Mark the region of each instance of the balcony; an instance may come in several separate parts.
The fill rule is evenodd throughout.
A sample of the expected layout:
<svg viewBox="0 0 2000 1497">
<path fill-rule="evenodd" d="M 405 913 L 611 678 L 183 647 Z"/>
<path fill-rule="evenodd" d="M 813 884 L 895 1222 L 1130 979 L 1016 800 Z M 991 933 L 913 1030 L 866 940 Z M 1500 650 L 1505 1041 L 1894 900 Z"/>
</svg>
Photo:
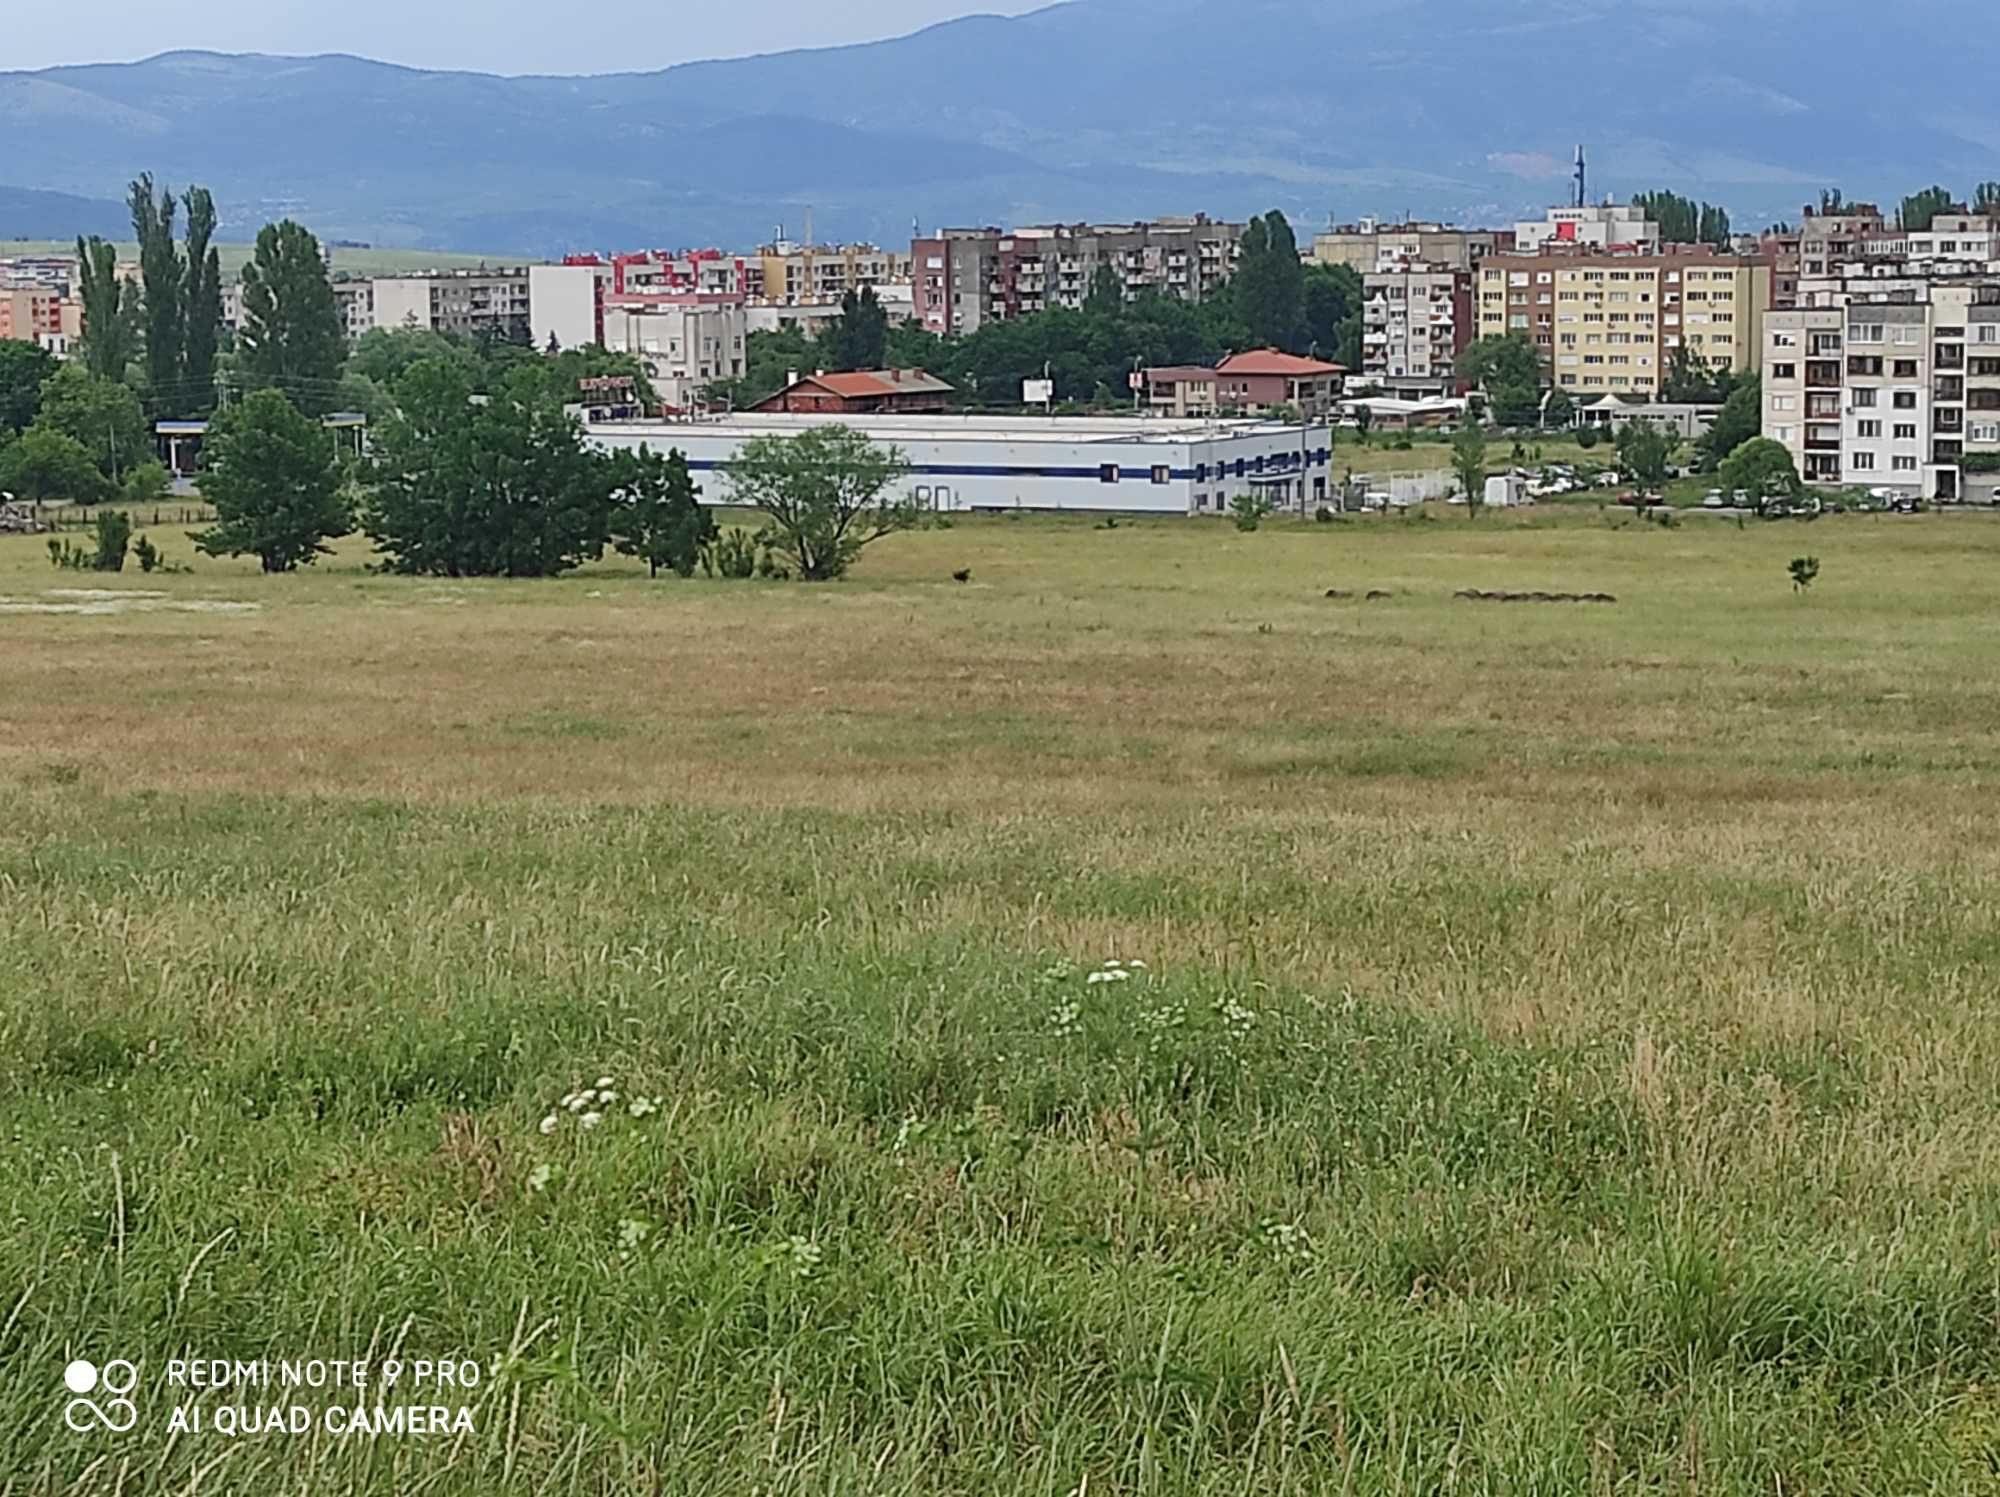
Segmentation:
<svg viewBox="0 0 2000 1497">
<path fill-rule="evenodd" d="M 1936 378 L 1933 383 L 1933 398 L 1939 402 L 1962 403 L 1965 397 L 1964 381 L 1961 377 L 1951 376 Z"/>
<path fill-rule="evenodd" d="M 1941 434 L 1962 435 L 1964 428 L 1963 412 L 1956 410 L 1940 409 L 1933 412 L 1933 432 Z"/>
</svg>

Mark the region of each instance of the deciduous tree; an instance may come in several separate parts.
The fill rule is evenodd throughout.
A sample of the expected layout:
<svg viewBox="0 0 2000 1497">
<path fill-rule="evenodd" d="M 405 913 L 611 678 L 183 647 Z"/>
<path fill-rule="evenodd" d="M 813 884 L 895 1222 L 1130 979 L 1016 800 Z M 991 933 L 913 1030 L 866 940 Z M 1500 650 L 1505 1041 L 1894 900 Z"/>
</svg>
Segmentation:
<svg viewBox="0 0 2000 1497">
<path fill-rule="evenodd" d="M 342 495 L 331 437 L 320 423 L 302 414 L 280 390 L 256 390 L 214 418 L 205 440 L 201 492 L 217 512 L 216 525 L 190 537 L 209 556 L 256 554 L 265 573 L 288 572 L 331 551 L 325 543 L 352 530 L 353 513 Z"/>
<path fill-rule="evenodd" d="M 321 416 L 333 407 L 344 352 L 341 320 L 318 239 L 299 224 L 288 220 L 261 229 L 252 260 L 243 267 L 243 323 L 239 339 L 238 367 L 250 388 L 276 388 L 284 391 L 305 414 Z"/>
<path fill-rule="evenodd" d="M 1743 490 L 1754 501 L 1772 498 L 1796 498 L 1803 490 L 1803 485 L 1789 451 L 1780 442 L 1757 436 L 1739 445 L 1722 465 L 1720 472 L 1723 486 L 1731 491 Z"/>
<path fill-rule="evenodd" d="M 123 379 L 138 347 L 138 288 L 118 274 L 117 247 L 100 238 L 80 239 L 76 242 L 79 267 L 79 295 L 84 312 L 79 357 L 90 373 L 106 379 Z"/>
<path fill-rule="evenodd" d="M 91 503 L 103 497 L 109 488 L 88 451 L 71 436 L 44 423 L 30 427 L 0 451 L 0 488 L 30 501 L 65 500 L 76 503 Z"/>
<path fill-rule="evenodd" d="M 116 482 L 127 468 L 153 457 L 154 447 L 143 406 L 131 388 L 118 380 L 96 376 L 77 363 L 63 365 L 42 386 L 39 421 L 72 437 L 90 453 L 102 473 Z"/>
<path fill-rule="evenodd" d="M 1468 422 L 1455 436 L 1452 446 L 1452 463 L 1454 473 L 1471 515 L 1476 518 L 1484 506 L 1486 471 L 1486 439 L 1483 427 L 1478 422 Z"/>
<path fill-rule="evenodd" d="M 1539 420 L 1542 370 L 1537 350 L 1523 333 L 1483 336 L 1459 353 L 1455 369 L 1461 381 L 1484 389 L 1495 420 L 1504 426 L 1530 424 Z"/>
<path fill-rule="evenodd" d="M 33 424 L 40 409 L 42 385 L 55 370 L 56 361 L 40 344 L 14 339 L 0 339 L 0 440 Z"/>
<path fill-rule="evenodd" d="M 766 517 L 773 547 L 792 558 L 797 576 L 809 582 L 841 578 L 866 545 L 918 523 L 921 513 L 913 502 L 892 497 L 890 487 L 908 470 L 899 450 L 877 445 L 853 428 L 831 423 L 791 436 L 752 437 L 725 470 L 732 500 L 756 508 Z"/>
<path fill-rule="evenodd" d="M 139 251 L 147 392 L 157 401 L 170 400 L 178 389 L 183 367 L 186 287 L 181 255 L 175 239 L 176 199 L 171 191 L 163 189 L 156 195 L 152 175 L 146 172 L 130 183 L 128 204 Z"/>
<path fill-rule="evenodd" d="M 1627 423 L 1618 434 L 1616 445 L 1620 466 L 1628 478 L 1643 489 L 1654 490 L 1665 482 L 1673 445 L 1667 434 L 1648 420 L 1636 419 Z"/>
<path fill-rule="evenodd" d="M 378 429 L 370 472 L 373 488 L 364 511 L 365 527 L 395 571 L 427 575 L 533 577 L 554 575 L 602 555 L 617 477 L 611 460 L 586 449 L 577 424 L 528 377 L 519 374 L 504 388 L 478 403 L 465 370 L 450 360 L 424 360 L 407 370 L 396 385 L 397 412 Z"/>
<path fill-rule="evenodd" d="M 1305 321 L 1305 271 L 1298 253 L 1295 234 L 1283 212 L 1274 210 L 1250 221 L 1243 234 L 1237 268 L 1232 282 L 1233 298 L 1253 344 L 1297 351 Z"/>
<path fill-rule="evenodd" d="M 187 215 L 184 266 L 182 363 L 175 397 L 164 407 L 188 414 L 205 414 L 214 408 L 216 397 L 215 378 L 218 343 L 222 318 L 222 292 L 219 254 L 212 244 L 217 215 L 208 189 L 194 186 L 182 198 Z"/>
<path fill-rule="evenodd" d="M 1752 375 L 1733 389 L 1710 428 L 1697 439 L 1695 446 L 1697 464 L 1703 472 L 1713 472 L 1744 443 L 1759 435 L 1762 421 L 1761 380 Z"/>
<path fill-rule="evenodd" d="M 702 506 L 684 453 L 676 448 L 664 456 L 647 447 L 635 453 L 621 453 L 615 458 L 617 487 L 611 531 L 618 552 L 646 560 L 651 576 L 657 577 L 663 565 L 683 578 L 694 574 L 704 546 L 715 536 L 714 515 Z"/>
<path fill-rule="evenodd" d="M 1902 202 L 1899 215 L 1899 224 L 1905 232 L 1921 232 L 1929 230 L 1934 219 L 1940 214 L 1950 211 L 1954 205 L 1951 195 L 1944 187 L 1933 185 L 1907 197 Z"/>
</svg>

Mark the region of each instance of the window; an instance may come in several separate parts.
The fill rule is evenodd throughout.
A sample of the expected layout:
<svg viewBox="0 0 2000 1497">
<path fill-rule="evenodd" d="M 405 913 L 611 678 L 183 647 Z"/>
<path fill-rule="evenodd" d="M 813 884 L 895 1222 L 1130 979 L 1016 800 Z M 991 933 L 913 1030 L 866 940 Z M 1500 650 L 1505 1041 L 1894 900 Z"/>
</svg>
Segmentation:
<svg viewBox="0 0 2000 1497">
<path fill-rule="evenodd" d="M 1878 420 L 1862 420 L 1857 423 L 1857 437 L 1864 439 L 1879 439 L 1882 431 L 1882 423 Z"/>
<path fill-rule="evenodd" d="M 1114 484 L 1118 482 L 1120 477 L 1120 471 L 1117 464 L 1106 464 L 1099 467 L 1099 478 L 1101 483 Z"/>
<path fill-rule="evenodd" d="M 916 485 L 913 491 L 913 497 L 918 505 L 928 505 L 931 498 L 931 488 L 926 485 Z"/>
<path fill-rule="evenodd" d="M 1772 375 L 1773 379 L 1791 380 L 1797 378 L 1796 363 L 1779 363 L 1772 366 Z"/>
<path fill-rule="evenodd" d="M 1170 470 L 1167 466 L 1156 465 L 1151 468 L 1151 482 L 1155 485 L 1164 485 L 1168 483 L 1170 478 Z"/>
<path fill-rule="evenodd" d="M 1884 327 L 1880 324 L 1855 324 L 1849 329 L 1848 340 L 1850 344 L 1876 344 L 1884 341 Z"/>
<path fill-rule="evenodd" d="M 1917 468 L 1917 457 L 1910 455 L 1897 455 L 1892 458 L 1892 470 L 1899 472 L 1915 472 Z"/>
<path fill-rule="evenodd" d="M 1917 439 L 1918 433 L 1917 426 L 1913 423 L 1895 423 L 1892 432 L 1894 439 L 1901 441 L 1913 441 Z"/>
<path fill-rule="evenodd" d="M 1873 470 L 1875 465 L 1874 454 L 1867 452 L 1857 452 L 1852 455 L 1851 466 L 1857 471 L 1868 471 Z"/>
<path fill-rule="evenodd" d="M 1894 409 L 1901 410 L 1914 410 L 1918 407 L 1916 393 L 1912 391 L 1895 391 L 1892 396 L 1892 404 Z"/>
<path fill-rule="evenodd" d="M 1919 373 L 1916 360 L 1900 360 L 1893 360 L 1892 377 L 1900 379 L 1915 379 Z"/>
<path fill-rule="evenodd" d="M 1196 463 L 1194 474 L 1196 482 L 1207 482 L 1208 468 L 1206 463 Z"/>
<path fill-rule="evenodd" d="M 1797 410 L 1797 397 L 1793 395 L 1775 395 L 1772 399 L 1772 409 L 1774 413 L 1789 413 Z"/>
<path fill-rule="evenodd" d="M 1853 404 L 1858 408 L 1874 408 L 1877 403 L 1878 390 L 1870 388 L 1858 388 L 1853 393 Z"/>
</svg>

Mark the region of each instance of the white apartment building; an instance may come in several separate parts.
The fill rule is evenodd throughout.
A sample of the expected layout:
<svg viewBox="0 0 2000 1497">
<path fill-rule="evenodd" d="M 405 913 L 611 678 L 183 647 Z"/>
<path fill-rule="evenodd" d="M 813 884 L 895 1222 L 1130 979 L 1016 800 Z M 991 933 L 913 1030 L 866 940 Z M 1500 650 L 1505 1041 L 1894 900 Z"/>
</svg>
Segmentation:
<svg viewBox="0 0 2000 1497">
<path fill-rule="evenodd" d="M 1800 283 L 1813 304 L 1770 314 L 1766 326 L 1763 432 L 1787 447 L 1807 482 L 1893 488 L 1931 500 L 1995 502 L 2000 492 L 2000 277 L 1974 274 L 1945 279 L 1885 275 L 1878 271 Z"/>
<path fill-rule="evenodd" d="M 485 332 L 521 339 L 529 337 L 531 318 L 529 270 L 524 267 L 494 271 L 471 271 L 376 279 L 373 283 L 374 326 L 386 328 L 414 328 L 473 337 Z"/>
<path fill-rule="evenodd" d="M 607 304 L 604 310 L 604 348 L 638 357 L 662 402 L 681 411 L 695 407 L 705 386 L 722 379 L 740 378 L 746 371 L 747 316 L 741 302 L 696 296 L 672 301 L 652 301 L 635 305 Z"/>
<path fill-rule="evenodd" d="M 1638 207 L 1608 203 L 1594 206 L 1552 208 L 1543 220 L 1518 222 L 1514 229 L 1516 248 L 1520 254 L 1534 254 L 1551 245 L 1601 251 L 1616 250 L 1656 254 L 1661 248 L 1660 228 Z"/>
</svg>

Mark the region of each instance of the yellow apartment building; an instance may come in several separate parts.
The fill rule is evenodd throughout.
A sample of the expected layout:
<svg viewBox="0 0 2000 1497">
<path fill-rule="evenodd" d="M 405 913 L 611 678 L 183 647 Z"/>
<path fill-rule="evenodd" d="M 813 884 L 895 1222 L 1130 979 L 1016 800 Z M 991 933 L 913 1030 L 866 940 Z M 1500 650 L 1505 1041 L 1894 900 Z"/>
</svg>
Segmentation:
<svg viewBox="0 0 2000 1497">
<path fill-rule="evenodd" d="M 1702 251 L 1679 251 L 1655 255 L 1560 252 L 1490 257 L 1478 271 L 1478 329 L 1480 336 L 1526 335 L 1542 357 L 1546 380 L 1574 396 L 1655 399 L 1678 348 L 1720 371 L 1755 372 L 1761 366 L 1763 318 L 1772 294 L 1769 261 Z"/>
</svg>

